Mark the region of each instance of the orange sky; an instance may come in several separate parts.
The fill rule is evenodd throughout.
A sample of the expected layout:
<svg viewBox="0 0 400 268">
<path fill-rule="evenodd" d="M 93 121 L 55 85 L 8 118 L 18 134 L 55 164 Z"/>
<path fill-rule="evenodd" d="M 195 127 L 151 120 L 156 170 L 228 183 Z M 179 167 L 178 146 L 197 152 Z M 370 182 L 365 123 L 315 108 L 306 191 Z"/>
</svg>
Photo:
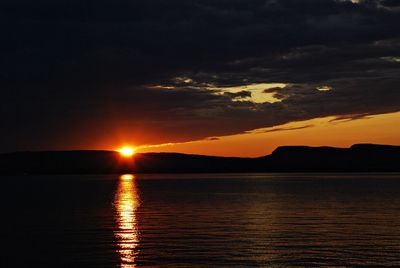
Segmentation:
<svg viewBox="0 0 400 268">
<path fill-rule="evenodd" d="M 332 121 L 336 117 L 328 117 L 298 122 L 294 122 L 276 127 L 256 130 L 249 133 L 228 136 L 218 137 L 218 140 L 204 140 L 191 142 L 160 145 L 145 147 L 139 147 L 136 152 L 176 152 L 194 154 L 214 155 L 223 156 L 235 156 L 254 157 L 269 154 L 278 146 L 287 145 L 333 146 L 340 147 L 347 147 L 356 143 L 368 143 L 400 145 L 400 112 L 395 113 L 378 115 L 355 120 L 338 120 Z"/>
</svg>

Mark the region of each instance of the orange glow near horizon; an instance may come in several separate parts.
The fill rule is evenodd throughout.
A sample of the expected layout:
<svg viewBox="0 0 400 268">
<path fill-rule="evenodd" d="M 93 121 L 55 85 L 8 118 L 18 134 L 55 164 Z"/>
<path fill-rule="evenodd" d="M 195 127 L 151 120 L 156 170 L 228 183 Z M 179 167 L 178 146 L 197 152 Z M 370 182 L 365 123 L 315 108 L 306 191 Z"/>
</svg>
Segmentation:
<svg viewBox="0 0 400 268">
<path fill-rule="evenodd" d="M 108 136 L 104 140 L 94 143 L 83 149 L 99 149 L 114 150 L 121 153 L 121 157 L 128 159 L 136 153 L 161 152 L 171 152 L 191 154 L 222 156 L 253 157 L 257 157 L 269 154 L 279 146 L 294 145 L 317 146 L 332 146 L 345 148 L 358 143 L 365 143 L 395 145 L 400 145 L 400 112 L 386 114 L 370 115 L 352 120 L 348 117 L 331 116 L 289 123 L 272 127 L 258 129 L 239 134 L 220 136 L 198 140 L 189 140 L 178 142 L 174 140 L 169 140 L 160 132 L 143 129 L 139 134 L 135 132 L 131 135 L 129 129 L 118 129 L 118 134 Z M 117 147 L 121 144 L 125 146 Z M 123 153 L 125 150 L 128 154 Z M 127 150 L 123 148 L 131 148 Z"/>
<path fill-rule="evenodd" d="M 122 156 L 126 157 L 130 157 L 134 155 L 136 150 L 135 149 L 135 148 L 127 146 L 123 147 L 121 149 L 117 150 Z"/>
<path fill-rule="evenodd" d="M 177 143 L 167 143 L 156 145 L 146 145 L 137 147 L 138 151 L 142 153 L 149 152 L 174 152 L 192 154 L 227 156 L 256 157 L 269 154 L 279 146 L 292 145 L 321 146 L 348 147 L 357 143 L 366 143 L 396 145 L 400 145 L 400 112 L 393 113 L 367 116 L 363 118 L 352 120 L 344 118 L 340 119 L 333 116 L 289 123 L 283 125 L 267 128 L 259 129 L 241 134 L 217 137 L 210 139 Z"/>
</svg>

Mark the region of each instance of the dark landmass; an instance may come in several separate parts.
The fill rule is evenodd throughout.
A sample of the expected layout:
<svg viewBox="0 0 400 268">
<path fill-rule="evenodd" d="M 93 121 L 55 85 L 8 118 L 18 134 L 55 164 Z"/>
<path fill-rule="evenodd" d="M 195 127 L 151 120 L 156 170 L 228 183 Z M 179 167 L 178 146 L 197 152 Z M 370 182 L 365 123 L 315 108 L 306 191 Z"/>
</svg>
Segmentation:
<svg viewBox="0 0 400 268">
<path fill-rule="evenodd" d="M 288 146 L 279 147 L 270 155 L 257 158 L 222 157 L 183 154 L 175 153 L 140 153 L 131 158 L 122 157 L 118 152 L 110 151 L 54 151 L 32 152 L 21 152 L 0 154 L 0 174 L 95 174 L 118 173 L 169 173 L 212 172 L 396 172 L 400 171 L 400 146 L 357 144 L 349 148 Z"/>
</svg>

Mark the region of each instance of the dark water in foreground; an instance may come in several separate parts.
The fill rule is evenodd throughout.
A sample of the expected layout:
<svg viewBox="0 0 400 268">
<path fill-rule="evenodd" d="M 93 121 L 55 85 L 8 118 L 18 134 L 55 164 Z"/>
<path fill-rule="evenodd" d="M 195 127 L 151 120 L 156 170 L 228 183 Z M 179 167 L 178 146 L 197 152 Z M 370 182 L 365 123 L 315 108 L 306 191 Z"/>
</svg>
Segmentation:
<svg viewBox="0 0 400 268">
<path fill-rule="evenodd" d="M 3 229 L 1 238 L 2 248 L 1 267 L 112 267 L 159 266 L 182 267 L 244 267 L 248 266 L 267 267 L 301 267 L 400 266 L 400 174 L 199 174 L 195 175 L 140 175 L 120 177 L 116 175 L 84 176 L 1 176 L 1 202 Z"/>
</svg>

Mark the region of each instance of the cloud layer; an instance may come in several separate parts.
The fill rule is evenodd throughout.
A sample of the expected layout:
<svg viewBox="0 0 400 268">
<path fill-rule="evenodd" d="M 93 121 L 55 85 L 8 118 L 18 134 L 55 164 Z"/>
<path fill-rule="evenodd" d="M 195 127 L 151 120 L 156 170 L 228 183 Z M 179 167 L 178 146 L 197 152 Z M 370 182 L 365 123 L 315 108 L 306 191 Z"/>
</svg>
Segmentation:
<svg viewBox="0 0 400 268">
<path fill-rule="evenodd" d="M 0 150 L 52 148 L 60 144 L 72 147 L 81 147 L 97 140 L 106 140 L 108 136 L 122 135 L 141 143 L 160 143 L 192 140 L 215 136 L 245 132 L 253 129 L 278 125 L 293 121 L 332 115 L 346 117 L 394 112 L 400 110 L 400 3 L 396 1 L 361 0 L 357 1 L 333 0 L 221 0 L 171 1 L 151 0 L 142 1 L 112 0 L 91 1 L 7 0 L 0 4 L 0 16 L 2 32 L 0 74 L 2 139 L 0 143 Z M 260 94 L 267 94 L 266 102 L 260 102 Z M 266 85 L 265 90 L 256 86 Z M 276 83 L 284 86 L 274 87 Z"/>
</svg>

